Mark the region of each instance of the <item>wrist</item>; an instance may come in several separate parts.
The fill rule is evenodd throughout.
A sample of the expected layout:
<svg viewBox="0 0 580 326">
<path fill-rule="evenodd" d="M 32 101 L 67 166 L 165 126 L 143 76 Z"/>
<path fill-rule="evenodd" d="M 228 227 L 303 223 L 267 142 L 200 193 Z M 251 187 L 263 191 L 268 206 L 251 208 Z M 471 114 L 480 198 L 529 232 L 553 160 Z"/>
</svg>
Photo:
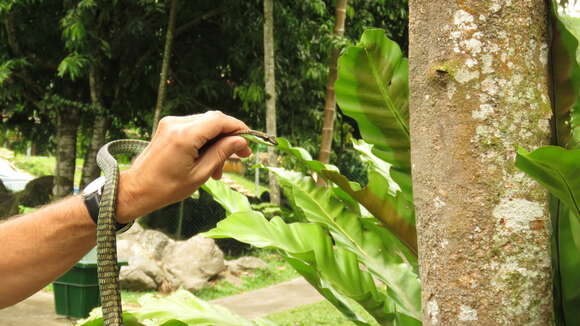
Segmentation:
<svg viewBox="0 0 580 326">
<path fill-rule="evenodd" d="M 134 178 L 130 171 L 124 171 L 120 173 L 118 188 L 116 214 L 118 223 L 125 224 L 123 223 L 128 223 L 141 216 L 145 215 L 148 211 L 140 199 L 142 199 L 143 195 L 139 189 L 140 189 L 136 183 Z"/>
</svg>

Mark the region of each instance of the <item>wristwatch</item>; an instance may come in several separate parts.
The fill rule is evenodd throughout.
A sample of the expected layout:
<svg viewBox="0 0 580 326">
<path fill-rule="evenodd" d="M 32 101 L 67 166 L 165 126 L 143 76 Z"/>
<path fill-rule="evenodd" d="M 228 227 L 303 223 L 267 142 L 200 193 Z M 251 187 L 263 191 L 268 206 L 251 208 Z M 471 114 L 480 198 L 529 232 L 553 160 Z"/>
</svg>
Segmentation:
<svg viewBox="0 0 580 326">
<path fill-rule="evenodd" d="M 100 177 L 94 180 L 83 189 L 82 194 L 86 206 L 92 220 L 98 225 L 99 206 L 103 188 L 105 184 L 106 179 L 104 176 L 100 176 Z M 127 224 L 120 224 L 116 222 L 116 231 L 118 234 L 126 231 L 132 226 L 134 222 L 131 222 Z"/>
</svg>

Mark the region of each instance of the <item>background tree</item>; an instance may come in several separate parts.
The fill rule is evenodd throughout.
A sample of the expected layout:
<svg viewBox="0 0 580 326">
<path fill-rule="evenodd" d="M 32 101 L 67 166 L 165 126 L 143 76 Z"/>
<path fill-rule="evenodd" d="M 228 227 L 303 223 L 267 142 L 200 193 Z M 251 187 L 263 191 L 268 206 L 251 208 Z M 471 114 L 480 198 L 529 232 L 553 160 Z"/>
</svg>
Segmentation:
<svg viewBox="0 0 580 326">
<path fill-rule="evenodd" d="M 99 173 L 92 158 L 105 140 L 125 137 L 150 138 L 154 113 L 150 110 L 157 98 L 170 2 L 144 1 L 104 2 L 100 1 L 46 2 L 17 0 L 1 3 L 2 27 L 0 31 L 0 103 L 5 131 L 1 136 L 16 150 L 24 152 L 31 142 L 41 155 L 55 154 L 57 139 L 57 108 L 72 107 L 79 109 L 77 156 L 85 157 L 81 184 L 86 184 Z M 241 118 L 255 129 L 265 125 L 265 107 L 263 33 L 264 20 L 263 0 L 237 1 L 205 0 L 194 3 L 182 2 L 177 12 L 170 72 L 164 109 L 168 114 L 190 114 L 216 108 Z M 274 22 L 276 32 L 284 36 L 283 41 L 275 39 L 276 55 L 277 92 L 284 95 L 277 98 L 278 120 L 286 122 L 277 126 L 279 133 L 315 153 L 319 150 L 319 131 L 322 125 L 323 89 L 326 79 L 332 39 L 330 33 L 335 23 L 329 10 L 335 6 L 332 0 L 319 0 L 300 2 L 281 0 L 276 2 Z M 349 19 L 349 29 L 345 34 L 345 42 L 358 39 L 364 28 L 374 26 L 386 29 L 390 37 L 406 45 L 406 1 L 395 2 L 351 0 L 346 12 Z M 349 175 L 365 175 L 349 145 L 349 138 L 358 132 L 350 120 L 339 114 L 332 159 Z"/>
<path fill-rule="evenodd" d="M 471 1 L 414 1 L 410 2 L 410 67 L 411 153 L 413 161 L 413 188 L 416 207 L 424 325 L 463 325 L 470 322 L 483 325 L 553 325 L 549 219 L 546 193 L 540 186 L 514 168 L 516 144 L 529 150 L 549 143 L 551 109 L 549 92 L 547 10 L 545 0 L 508 3 Z"/>
<path fill-rule="evenodd" d="M 177 0 L 171 0 L 169 16 L 167 27 L 167 29 L 163 59 L 160 76 L 158 91 L 157 100 L 154 112 L 153 126 L 151 135 L 154 135 L 160 119 L 166 92 L 166 86 L 169 82 L 168 77 L 169 65 L 171 57 L 175 26 L 176 22 Z"/>
<path fill-rule="evenodd" d="M 322 134 L 319 157 L 318 160 L 324 163 L 329 163 L 334 129 L 334 125 L 336 113 L 336 98 L 334 86 L 337 78 L 337 64 L 340 51 L 340 45 L 335 44 L 332 49 L 329 62 L 329 66 L 328 81 L 326 85 L 326 93 L 324 105 L 324 119 L 322 129 Z M 334 30 L 334 36 L 337 43 L 344 34 L 346 13 L 347 0 L 338 0 L 336 4 L 336 20 Z"/>
<path fill-rule="evenodd" d="M 266 106 L 266 129 L 267 133 L 273 136 L 277 136 L 276 109 L 276 89 L 275 66 L 274 43 L 274 29 L 273 0 L 264 0 L 264 70 Z M 270 201 L 275 204 L 280 204 L 280 191 L 274 174 L 269 172 Z M 268 147 L 268 164 L 274 167 L 278 165 L 276 153 L 273 148 Z"/>
</svg>

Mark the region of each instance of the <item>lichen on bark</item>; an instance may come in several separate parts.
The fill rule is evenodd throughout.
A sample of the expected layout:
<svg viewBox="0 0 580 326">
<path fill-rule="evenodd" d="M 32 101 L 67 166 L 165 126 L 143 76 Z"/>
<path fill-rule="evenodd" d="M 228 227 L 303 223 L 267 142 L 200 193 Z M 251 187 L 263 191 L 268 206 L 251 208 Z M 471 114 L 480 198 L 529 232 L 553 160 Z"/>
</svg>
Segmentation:
<svg viewBox="0 0 580 326">
<path fill-rule="evenodd" d="M 548 47 L 547 10 L 544 1 L 535 0 L 511 1 L 416 1 L 410 1 L 410 85 L 411 135 L 414 191 L 419 237 L 418 241 L 423 289 L 424 325 L 552 325 L 552 313 L 549 218 L 544 190 L 515 168 L 515 152 L 518 145 L 531 150 L 548 143 L 551 108 L 548 89 L 547 51 Z"/>
</svg>

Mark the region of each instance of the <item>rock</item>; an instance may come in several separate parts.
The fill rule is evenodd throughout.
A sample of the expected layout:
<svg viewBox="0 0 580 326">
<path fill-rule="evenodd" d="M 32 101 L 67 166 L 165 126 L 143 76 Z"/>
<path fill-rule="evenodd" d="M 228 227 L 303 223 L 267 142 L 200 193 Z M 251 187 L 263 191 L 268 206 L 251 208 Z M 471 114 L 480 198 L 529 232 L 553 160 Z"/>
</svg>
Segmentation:
<svg viewBox="0 0 580 326">
<path fill-rule="evenodd" d="M 0 220 L 6 219 L 19 213 L 19 197 L 20 197 L 18 193 L 6 192 L 0 192 Z"/>
<path fill-rule="evenodd" d="M 165 273 L 157 260 L 152 257 L 152 253 L 135 241 L 126 239 L 117 240 L 118 259 L 121 261 L 128 261 L 128 266 L 121 267 L 120 278 L 120 282 L 122 287 L 127 289 L 138 290 L 150 289 L 155 290 L 166 281 Z"/>
<path fill-rule="evenodd" d="M 146 272 L 136 267 L 132 266 L 125 266 L 121 268 L 119 276 L 120 282 L 120 286 L 124 289 L 140 291 L 143 290 L 157 290 L 158 286 L 150 276 L 146 274 Z"/>
<path fill-rule="evenodd" d="M 217 246 L 213 240 L 199 236 L 195 236 L 185 241 L 176 241 L 166 246 L 164 252 L 162 261 L 165 269 L 171 277 L 170 282 L 175 285 L 179 284 L 182 287 L 188 290 L 193 291 L 199 290 L 204 287 L 209 280 L 225 269 L 225 265 L 222 251 Z"/>
<path fill-rule="evenodd" d="M 29 207 L 35 207 L 47 204 L 50 202 L 52 196 L 52 192 L 55 176 L 43 176 L 32 180 L 26 184 L 25 188 L 22 192 L 20 200 L 20 204 Z"/>
<path fill-rule="evenodd" d="M 174 241 L 162 232 L 154 230 L 143 229 L 139 223 L 135 223 L 128 231 L 118 236 L 118 239 L 129 240 L 134 242 L 142 246 L 145 250 L 153 259 L 160 260 L 163 254 L 163 251 L 167 245 Z"/>
<path fill-rule="evenodd" d="M 161 260 L 163 256 L 165 248 L 169 245 L 176 242 L 161 232 L 154 230 L 145 230 L 139 235 L 138 239 L 139 243 L 145 248 L 147 252 L 151 254 L 153 258 L 157 260 Z"/>
<path fill-rule="evenodd" d="M 267 268 L 267 264 L 259 258 L 251 256 L 244 256 L 246 257 L 241 257 L 235 260 L 226 261 L 227 267 L 234 273 L 242 273 L 250 270 L 257 269 L 262 269 Z"/>
<path fill-rule="evenodd" d="M 130 230 L 118 237 L 117 244 L 119 261 L 127 261 L 129 265 L 121 267 L 120 279 L 122 288 L 137 290 L 153 289 L 167 292 L 181 287 L 190 290 L 198 290 L 206 286 L 207 282 L 225 269 L 223 254 L 213 240 L 197 236 L 185 241 L 175 241 L 159 231 L 143 229 L 137 222 Z"/>
</svg>

